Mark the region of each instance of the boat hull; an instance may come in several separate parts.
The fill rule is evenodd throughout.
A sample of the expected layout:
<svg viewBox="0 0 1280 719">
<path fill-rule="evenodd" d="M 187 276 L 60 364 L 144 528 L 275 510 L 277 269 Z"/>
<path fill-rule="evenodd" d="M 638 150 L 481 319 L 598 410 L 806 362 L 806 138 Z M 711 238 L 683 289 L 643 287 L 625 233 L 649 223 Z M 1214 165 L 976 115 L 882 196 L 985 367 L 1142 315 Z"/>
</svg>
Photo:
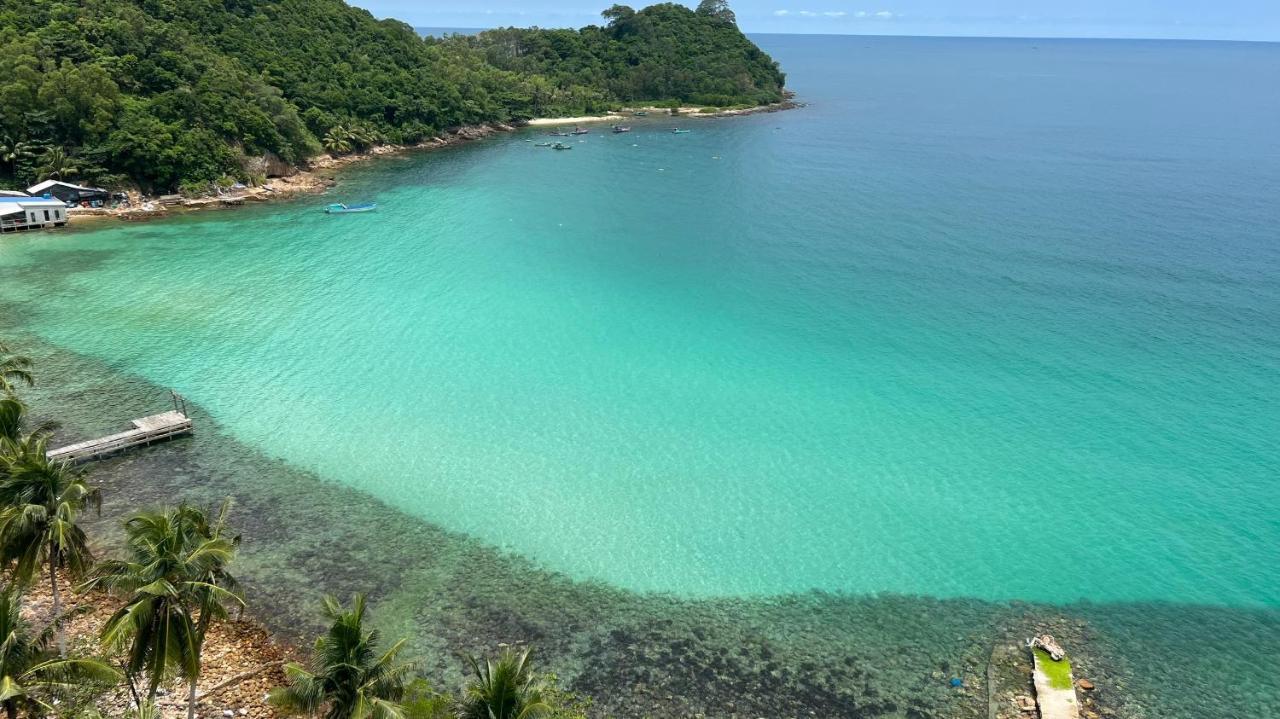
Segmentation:
<svg viewBox="0 0 1280 719">
<path fill-rule="evenodd" d="M 376 209 L 376 203 L 354 206 L 330 206 L 324 211 L 328 214 L 345 214 L 370 212 Z"/>
</svg>

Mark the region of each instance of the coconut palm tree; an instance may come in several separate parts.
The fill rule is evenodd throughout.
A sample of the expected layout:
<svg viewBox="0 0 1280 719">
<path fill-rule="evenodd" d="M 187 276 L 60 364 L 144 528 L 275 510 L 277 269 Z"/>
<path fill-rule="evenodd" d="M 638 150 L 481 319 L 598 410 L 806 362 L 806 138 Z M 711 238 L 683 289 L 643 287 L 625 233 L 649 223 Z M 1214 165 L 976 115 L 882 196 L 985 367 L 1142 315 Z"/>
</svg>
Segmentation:
<svg viewBox="0 0 1280 719">
<path fill-rule="evenodd" d="M 329 631 L 315 642 L 309 667 L 291 663 L 284 669 L 290 685 L 271 691 L 270 703 L 289 714 L 322 716 L 326 719 L 398 719 L 404 715 L 403 700 L 414 673 L 414 665 L 397 662 L 396 658 L 405 642 L 401 640 L 384 653 L 378 654 L 378 631 L 365 631 L 362 624 L 367 605 L 364 596 L 357 593 L 348 612 L 334 596 L 324 598 L 324 616 L 332 622 Z"/>
<path fill-rule="evenodd" d="M 92 556 L 83 530 L 77 523 L 78 515 L 88 507 L 101 508 L 100 492 L 85 481 L 84 475 L 65 462 L 47 459 L 46 450 L 47 433 L 37 431 L 17 442 L 6 440 L 0 454 L 0 559 L 10 569 L 13 580 L 20 585 L 28 585 L 43 566 L 48 568 L 55 622 L 61 613 L 61 600 L 57 576 L 58 570 L 65 570 L 73 577 L 81 575 L 91 564 Z M 60 654 L 65 656 L 65 635 L 57 629 Z"/>
<path fill-rule="evenodd" d="M 470 660 L 473 676 L 465 691 L 458 713 L 460 719 L 528 719 L 549 713 L 553 709 L 544 698 L 542 683 L 533 671 L 529 660 L 531 648 L 515 649 L 505 647 L 497 660 L 487 660 L 482 663 L 474 657 Z"/>
<path fill-rule="evenodd" d="M 225 509 L 212 524 L 199 509 L 184 506 L 163 511 L 138 513 L 125 523 L 127 560 L 108 560 L 100 564 L 81 589 L 101 588 L 130 592 L 126 604 L 109 618 L 102 629 L 102 641 L 109 649 L 126 651 L 125 671 L 132 685 L 135 676 L 145 675 L 148 682 L 147 701 L 154 701 L 162 681 L 172 673 L 184 677 L 189 683 L 188 716 L 194 715 L 194 689 L 201 672 L 201 652 L 207 630 L 214 620 L 226 616 L 227 603 L 243 604 L 226 569 L 235 554 L 237 541 L 224 536 Z"/>
<path fill-rule="evenodd" d="M 228 536 L 227 516 L 231 505 L 228 500 L 222 504 L 211 523 L 203 511 L 190 507 L 181 508 L 190 527 L 193 540 L 207 549 L 215 546 L 220 549 L 230 548 L 230 554 L 205 557 L 202 561 L 193 563 L 192 567 L 200 572 L 189 585 L 189 593 L 198 613 L 195 629 L 196 656 L 200 658 L 208 631 L 214 622 L 229 618 L 227 602 L 244 605 L 238 581 L 228 572 L 228 565 L 240 543 L 240 536 Z M 198 676 L 188 677 L 188 719 L 194 719 L 195 715 Z"/>
<path fill-rule="evenodd" d="M 39 145 L 24 141 L 18 140 L 6 135 L 0 138 L 0 160 L 9 166 L 10 176 L 16 177 L 19 162 L 29 161 L 35 157 Z"/>
<path fill-rule="evenodd" d="M 6 476 L 7 460 L 35 451 L 31 446 L 37 440 L 48 437 L 57 426 L 56 422 L 44 422 L 29 429 L 24 433 L 28 408 L 18 397 L 11 395 L 0 395 L 0 479 Z"/>
<path fill-rule="evenodd" d="M 354 125 L 349 128 L 349 138 L 352 144 L 358 149 L 362 150 L 379 142 L 381 138 L 377 132 L 363 125 Z"/>
<path fill-rule="evenodd" d="M 113 685 L 121 679 L 120 673 L 104 662 L 94 659 L 61 659 L 50 648 L 54 624 L 35 634 L 22 618 L 20 595 L 12 588 L 0 592 L 0 705 L 8 719 L 16 719 L 20 710 L 34 717 L 54 710 L 50 703 L 74 690 L 78 690 L 90 684 Z"/>
<path fill-rule="evenodd" d="M 352 133 L 348 127 L 342 124 L 339 124 L 332 127 L 326 134 L 322 141 L 324 148 L 332 154 L 345 154 L 351 152 L 353 148 Z"/>
<path fill-rule="evenodd" d="M 12 354 L 4 344 L 0 341 L 0 394 L 11 395 L 15 390 L 15 383 L 25 384 L 29 387 L 34 385 L 34 377 L 30 370 L 32 364 L 30 359 L 23 356 Z"/>
<path fill-rule="evenodd" d="M 21 436 L 21 430 L 27 409 L 24 403 L 14 396 L 0 396 L 0 452 L 4 451 L 6 445 L 18 442 Z M 4 461 L 0 461 L 1 468 Z"/>
<path fill-rule="evenodd" d="M 47 149 L 41 157 L 35 171 L 39 181 L 54 179 L 62 180 L 79 174 L 80 170 L 76 165 L 74 160 L 63 148 L 54 146 Z"/>
</svg>

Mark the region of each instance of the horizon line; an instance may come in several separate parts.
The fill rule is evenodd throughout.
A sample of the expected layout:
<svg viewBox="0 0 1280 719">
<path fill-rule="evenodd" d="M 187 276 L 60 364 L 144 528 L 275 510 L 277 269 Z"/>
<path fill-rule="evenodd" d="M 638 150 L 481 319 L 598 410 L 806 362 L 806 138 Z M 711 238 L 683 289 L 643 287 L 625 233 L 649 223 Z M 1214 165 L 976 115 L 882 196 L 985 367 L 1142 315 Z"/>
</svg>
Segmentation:
<svg viewBox="0 0 1280 719">
<path fill-rule="evenodd" d="M 1198 38 L 1182 37 L 1074 36 L 1007 35 L 913 34 L 806 32 L 742 31 L 746 35 L 773 35 L 796 36 L 884 38 L 964 39 L 1074 41 L 1138 41 L 1161 42 L 1198 42 L 1280 44 L 1280 39 Z M 505 25 L 489 27 L 458 27 L 438 25 L 410 25 L 415 29 L 461 30 L 481 32 L 490 30 L 514 28 L 521 29 L 563 30 L 578 30 L 583 28 L 570 26 L 543 26 L 533 25 L 525 26 Z"/>
</svg>

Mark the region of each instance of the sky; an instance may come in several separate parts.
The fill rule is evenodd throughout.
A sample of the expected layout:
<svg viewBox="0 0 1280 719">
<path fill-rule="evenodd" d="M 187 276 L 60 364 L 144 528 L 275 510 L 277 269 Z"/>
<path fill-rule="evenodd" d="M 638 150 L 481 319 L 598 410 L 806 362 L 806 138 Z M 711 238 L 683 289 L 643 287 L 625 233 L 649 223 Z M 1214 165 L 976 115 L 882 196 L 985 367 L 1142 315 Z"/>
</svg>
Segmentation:
<svg viewBox="0 0 1280 719">
<path fill-rule="evenodd" d="M 845 34 L 1208 39 L 1280 41 L 1280 0 L 729 0 L 744 31 L 762 33 L 812 33 Z M 575 27 L 600 23 L 599 12 L 615 0 L 347 0 L 382 17 L 393 17 L 419 27 L 473 28 L 507 26 Z M 630 3 L 637 9 L 651 3 L 642 0 Z"/>
</svg>

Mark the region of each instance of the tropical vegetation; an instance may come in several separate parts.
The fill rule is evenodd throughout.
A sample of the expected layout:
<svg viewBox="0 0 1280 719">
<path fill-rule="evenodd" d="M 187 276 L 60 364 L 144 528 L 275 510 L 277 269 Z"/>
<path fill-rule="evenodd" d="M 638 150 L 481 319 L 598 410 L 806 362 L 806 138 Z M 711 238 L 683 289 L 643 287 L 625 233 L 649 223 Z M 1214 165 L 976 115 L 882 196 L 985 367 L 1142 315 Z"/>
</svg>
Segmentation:
<svg viewBox="0 0 1280 719">
<path fill-rule="evenodd" d="M 377 142 L 412 143 L 459 126 L 596 112 L 625 103 L 757 104 L 781 100 L 784 77 L 775 63 L 740 32 L 724 0 L 704 0 L 696 10 L 668 2 L 637 11 L 617 4 L 603 13 L 607 24 L 575 30 L 497 30 L 470 37 L 425 38 L 407 24 L 375 17 L 340 0 L 22 0 L 0 0 L 0 186 L 21 186 L 47 178 L 168 191 L 181 185 L 255 176 L 268 155 L 296 165 L 324 151 L 344 154 Z"/>
<path fill-rule="evenodd" d="M 293 662 L 284 669 L 290 684 L 274 691 L 269 699 L 273 705 L 291 714 L 313 716 L 322 715 L 328 719 L 388 718 L 401 716 L 405 711 L 402 705 L 413 677 L 414 666 L 397 660 L 404 644 L 403 639 L 384 651 L 380 649 L 378 631 L 364 628 L 366 601 L 363 595 L 355 595 L 348 610 L 334 596 L 324 598 L 324 615 L 332 623 L 328 632 L 316 641 L 309 668 Z"/>
<path fill-rule="evenodd" d="M 532 113 L 554 112 L 568 96 L 576 99 L 570 103 L 581 109 L 603 109 L 614 101 L 720 106 L 769 104 L 782 99 L 785 78 L 775 62 L 737 29 L 735 16 L 724 0 L 704 0 L 695 12 L 675 3 L 658 4 L 638 11 L 626 5 L 614 5 L 603 13 L 608 25 L 571 30 L 523 29 L 510 28 L 483 32 L 471 42 L 492 66 L 544 81 L 530 101 Z"/>
<path fill-rule="evenodd" d="M 201 652 L 212 622 L 226 617 L 228 604 L 242 604 L 235 579 L 227 572 L 238 542 L 224 536 L 226 507 L 221 512 L 212 524 L 201 509 L 182 505 L 162 511 L 142 511 L 125 522 L 127 558 L 102 561 L 82 589 L 104 588 L 127 594 L 124 605 L 108 619 L 102 630 L 103 645 L 126 654 L 125 670 L 132 687 L 135 677 L 146 678 L 146 701 L 154 701 L 161 684 L 168 676 L 177 675 L 188 681 L 188 717 L 194 717 L 196 688 L 201 671 Z"/>
<path fill-rule="evenodd" d="M 46 568 L 52 596 L 54 621 L 58 623 L 62 610 L 58 574 L 65 571 L 73 577 L 80 575 L 91 565 L 92 557 L 84 531 L 77 523 L 78 515 L 87 508 L 100 506 L 100 496 L 97 490 L 89 485 L 82 474 L 64 462 L 49 459 L 46 454 L 46 437 L 44 432 L 37 432 L 14 442 L 5 442 L 0 463 L 0 560 L 8 569 L 12 583 L 19 586 L 29 585 L 40 571 Z M 65 642 L 62 632 L 58 631 L 60 653 L 65 655 Z"/>
<path fill-rule="evenodd" d="M 544 686 L 538 675 L 533 672 L 530 661 L 531 648 L 518 648 L 505 647 L 497 659 L 480 660 L 474 657 L 470 659 L 473 677 L 467 687 L 459 715 L 460 719 L 523 719 L 545 715 L 553 710 L 544 697 Z"/>
<path fill-rule="evenodd" d="M 32 361 L 27 357 L 15 354 L 11 354 L 9 350 L 4 344 L 0 343 L 0 396 L 11 397 L 15 390 L 17 384 L 24 384 L 29 387 L 34 385 L 34 378 L 30 371 Z"/>
<path fill-rule="evenodd" d="M 0 591 L 0 705 L 8 719 L 16 719 L 20 713 L 30 716 L 37 716 L 54 711 L 54 705 L 62 698 L 79 694 L 88 686 L 107 687 L 119 681 L 120 675 L 109 663 L 95 658 L 63 658 L 51 649 L 51 640 L 57 621 L 38 631 L 32 628 L 22 616 L 20 595 L 13 587 Z"/>
<path fill-rule="evenodd" d="M 160 690 L 181 679 L 186 685 L 185 708 L 189 719 L 196 717 L 206 642 L 215 626 L 245 605 L 244 593 L 232 570 L 241 538 L 229 527 L 230 503 L 209 512 L 187 504 L 136 512 L 124 520 L 124 543 L 118 556 L 97 560 L 79 520 L 84 510 L 100 508 L 101 494 L 84 470 L 47 456 L 52 424 L 32 424 L 18 389 L 35 383 L 31 362 L 0 347 L 0 366 L 11 369 L 0 396 L 0 674 L 0 707 L 8 719 L 54 715 L 69 717 L 103 716 L 91 707 L 95 697 L 128 692 L 130 719 L 157 719 Z M 504 649 L 496 659 L 469 661 L 473 678 L 459 694 L 434 691 L 412 662 L 401 660 L 405 639 L 384 647 L 378 632 L 367 626 L 367 599 L 357 594 L 346 607 L 331 596 L 322 601 L 329 630 L 316 641 L 309 662 L 286 665 L 286 684 L 270 693 L 270 703 L 290 714 L 331 719 L 585 719 L 588 701 L 559 689 L 554 676 L 534 671 L 528 649 Z M 96 641 L 101 657 L 81 646 L 68 649 L 64 625 L 80 608 L 63 609 L 62 583 L 78 579 L 76 593 L 98 592 L 114 606 Z M 53 605 L 47 618 L 35 627 L 22 611 L 23 597 L 38 577 L 47 577 Z"/>
</svg>

